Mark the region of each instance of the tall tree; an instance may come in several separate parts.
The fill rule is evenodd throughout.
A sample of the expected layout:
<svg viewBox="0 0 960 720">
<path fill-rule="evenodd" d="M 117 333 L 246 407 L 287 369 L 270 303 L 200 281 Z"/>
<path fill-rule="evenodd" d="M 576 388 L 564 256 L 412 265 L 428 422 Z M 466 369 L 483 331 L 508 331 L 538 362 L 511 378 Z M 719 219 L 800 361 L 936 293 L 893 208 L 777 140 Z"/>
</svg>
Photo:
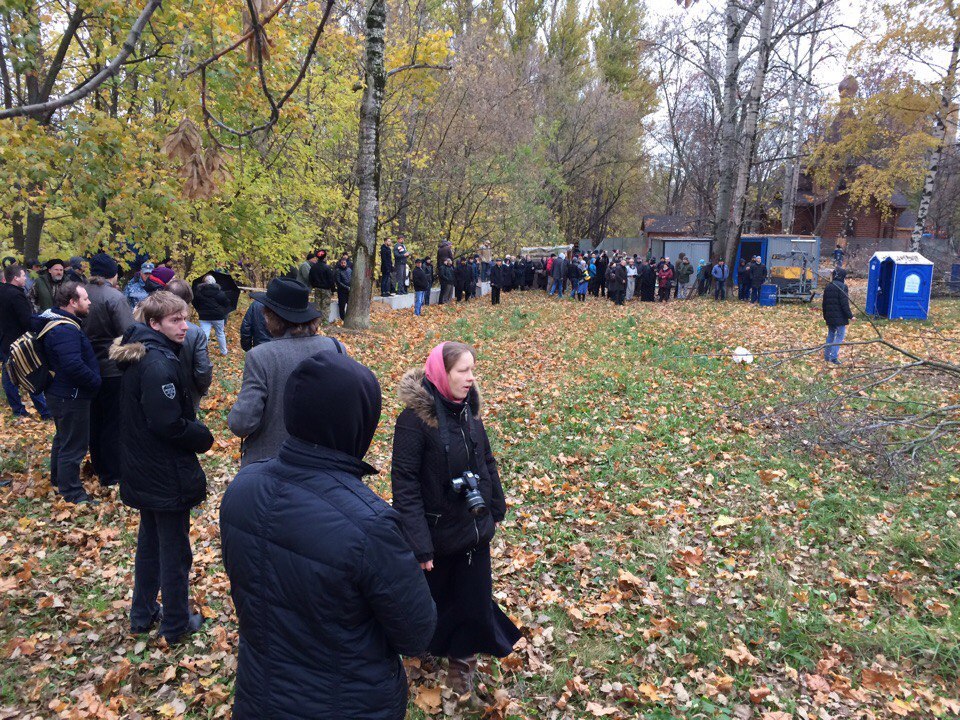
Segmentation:
<svg viewBox="0 0 960 720">
<path fill-rule="evenodd" d="M 381 114 L 387 79 L 384 57 L 385 49 L 384 36 L 386 20 L 386 0 L 372 0 L 366 14 L 364 64 L 365 83 L 360 107 L 359 140 L 357 167 L 359 195 L 358 208 L 357 238 L 354 253 L 353 281 L 344 326 L 354 329 L 367 329 L 370 323 L 370 306 L 372 298 L 374 258 L 378 243 L 380 177 L 381 173 L 380 146 L 380 134 Z"/>
</svg>

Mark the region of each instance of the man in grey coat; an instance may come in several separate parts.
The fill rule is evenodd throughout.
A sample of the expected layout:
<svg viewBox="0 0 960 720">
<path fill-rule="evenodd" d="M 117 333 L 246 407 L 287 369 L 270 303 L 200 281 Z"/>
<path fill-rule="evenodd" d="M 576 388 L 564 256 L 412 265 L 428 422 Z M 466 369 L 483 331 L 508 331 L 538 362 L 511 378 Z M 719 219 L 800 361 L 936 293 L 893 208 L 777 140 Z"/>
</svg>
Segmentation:
<svg viewBox="0 0 960 720">
<path fill-rule="evenodd" d="M 294 369 L 305 359 L 323 352 L 347 353 L 342 344 L 333 338 L 316 334 L 321 321 L 321 314 L 311 305 L 308 288 L 298 281 L 285 278 L 271 280 L 266 293 L 252 293 L 251 297 L 263 304 L 267 328 L 275 340 L 251 349 L 246 356 L 242 386 L 236 401 L 227 418 L 228 426 L 234 434 L 242 438 L 241 468 L 253 462 L 275 457 L 281 445 L 289 436 L 284 424 L 283 403 L 283 387 Z"/>
<path fill-rule="evenodd" d="M 90 424 L 89 447 L 91 462 L 102 486 L 116 485 L 121 480 L 120 445 L 120 390 L 122 374 L 115 361 L 109 357 L 109 350 L 116 339 L 122 337 L 126 330 L 135 323 L 128 301 L 117 287 L 119 264 L 105 253 L 98 253 L 90 259 L 90 277 L 85 287 L 90 300 L 90 308 L 82 328 L 92 344 L 100 369 L 101 385 L 90 406 Z"/>
<path fill-rule="evenodd" d="M 188 321 L 186 336 L 180 350 L 179 359 L 189 381 L 189 389 L 195 413 L 199 411 L 201 399 L 208 393 L 213 377 L 213 367 L 209 357 L 208 345 L 209 337 L 197 324 Z M 176 279 L 169 282 L 165 289 L 184 300 L 191 308 L 194 296 L 190 284 L 183 280 Z"/>
</svg>

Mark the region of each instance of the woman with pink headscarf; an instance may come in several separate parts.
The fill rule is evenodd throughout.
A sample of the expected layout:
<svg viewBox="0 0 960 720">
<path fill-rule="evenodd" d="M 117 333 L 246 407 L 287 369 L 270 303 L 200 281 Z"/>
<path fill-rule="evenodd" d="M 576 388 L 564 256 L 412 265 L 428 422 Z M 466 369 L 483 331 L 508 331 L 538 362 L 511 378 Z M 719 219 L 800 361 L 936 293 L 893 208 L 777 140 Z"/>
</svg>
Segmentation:
<svg viewBox="0 0 960 720">
<path fill-rule="evenodd" d="M 463 704 L 476 708 L 481 703 L 474 690 L 478 653 L 506 657 L 522 634 L 493 600 L 490 546 L 497 524 L 503 520 L 507 508 L 496 464 L 480 414 L 480 396 L 474 373 L 476 352 L 466 344 L 445 341 L 432 350 L 423 368 L 408 371 L 400 382 L 399 397 L 405 408 L 397 419 L 394 437 L 392 471 L 393 505 L 401 517 L 405 535 L 423 569 L 437 608 L 438 624 L 429 648 L 430 655 L 449 658 L 447 683 Z"/>
</svg>

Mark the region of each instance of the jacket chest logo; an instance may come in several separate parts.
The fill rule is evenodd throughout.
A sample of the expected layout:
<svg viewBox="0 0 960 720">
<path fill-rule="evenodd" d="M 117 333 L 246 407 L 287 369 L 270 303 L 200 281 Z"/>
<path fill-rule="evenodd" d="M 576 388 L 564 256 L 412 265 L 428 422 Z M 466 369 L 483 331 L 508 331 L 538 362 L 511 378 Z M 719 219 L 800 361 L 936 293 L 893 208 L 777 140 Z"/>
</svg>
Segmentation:
<svg viewBox="0 0 960 720">
<path fill-rule="evenodd" d="M 173 400 L 176 396 L 176 388 L 173 383 L 164 384 L 161 388 L 164 394 L 168 399 Z"/>
</svg>

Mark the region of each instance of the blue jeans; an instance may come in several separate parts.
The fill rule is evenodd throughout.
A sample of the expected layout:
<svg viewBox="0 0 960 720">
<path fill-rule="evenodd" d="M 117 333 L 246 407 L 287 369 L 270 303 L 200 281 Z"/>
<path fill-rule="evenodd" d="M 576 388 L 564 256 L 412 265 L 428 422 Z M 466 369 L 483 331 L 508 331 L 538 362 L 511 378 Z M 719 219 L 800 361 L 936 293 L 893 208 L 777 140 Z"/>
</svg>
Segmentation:
<svg viewBox="0 0 960 720">
<path fill-rule="evenodd" d="M 751 286 L 750 291 L 750 303 L 759 303 L 760 295 L 760 286 Z"/>
<path fill-rule="evenodd" d="M 21 399 L 19 388 L 12 382 L 5 369 L 2 372 L 2 386 L 8 402 L 15 415 L 22 416 L 27 416 L 27 410 Z M 37 411 L 42 418 L 46 419 L 51 417 L 51 415 L 42 392 L 35 394 L 29 394 Z M 6 361 L 7 357 L 0 353 L 0 366 Z"/>
<path fill-rule="evenodd" d="M 839 356 L 840 346 L 843 342 L 845 338 L 847 330 L 847 325 L 840 326 L 828 326 L 828 332 L 824 352 L 824 360 L 835 363 L 839 361 Z"/>
<path fill-rule="evenodd" d="M 225 331 L 225 320 L 200 320 L 199 323 L 204 336 L 209 340 L 211 326 L 215 331 L 220 351 L 223 356 L 228 354 Z"/>
<path fill-rule="evenodd" d="M 553 283 L 549 295 L 553 295 L 555 293 L 560 297 L 562 297 L 562 290 L 563 284 L 561 279 L 553 279 Z"/>
<path fill-rule="evenodd" d="M 415 290 L 415 301 L 414 310 L 416 316 L 420 316 L 422 307 L 424 303 L 424 297 L 428 291 Z"/>
</svg>

